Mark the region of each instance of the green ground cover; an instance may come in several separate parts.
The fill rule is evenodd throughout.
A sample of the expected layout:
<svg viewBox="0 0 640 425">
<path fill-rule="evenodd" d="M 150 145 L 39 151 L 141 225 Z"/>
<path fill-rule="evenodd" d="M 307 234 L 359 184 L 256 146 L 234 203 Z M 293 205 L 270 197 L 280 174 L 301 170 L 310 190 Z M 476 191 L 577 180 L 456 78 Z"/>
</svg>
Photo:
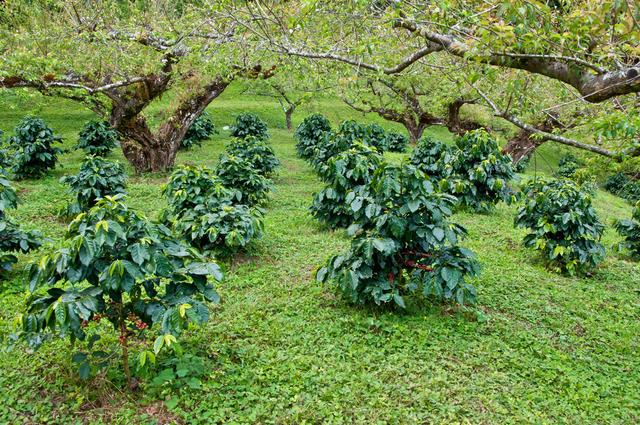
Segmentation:
<svg viewBox="0 0 640 425">
<path fill-rule="evenodd" d="M 202 146 L 179 154 L 178 163 L 214 164 L 229 138 L 223 126 L 231 124 L 236 113 L 256 112 L 269 123 L 273 146 L 282 164 L 267 211 L 265 236 L 249 252 L 223 264 L 227 278 L 217 287 L 224 303 L 213 308 L 208 326 L 191 330 L 183 337 L 185 351 L 206 360 L 200 389 L 144 389 L 132 394 L 119 390 L 123 380 L 117 367 L 98 378 L 84 383 L 75 374 L 67 341 L 56 341 L 32 353 L 21 345 L 0 351 L 0 423 L 17 423 L 305 423 L 634 423 L 640 421 L 640 265 L 609 249 L 607 259 L 591 278 L 565 277 L 546 271 L 535 254 L 519 245 L 525 231 L 512 229 L 516 206 L 500 206 L 490 215 L 460 213 L 453 217 L 470 231 L 464 245 L 476 252 L 482 265 L 477 310 L 464 311 L 414 300 L 403 313 L 350 306 L 330 289 L 314 282 L 314 271 L 327 257 L 348 246 L 346 232 L 326 230 L 308 212 L 313 193 L 323 187 L 309 166 L 295 155 L 293 133 L 283 129 L 284 117 L 273 100 L 248 98 L 230 90 L 207 109 L 220 132 Z M 55 244 L 64 234 L 65 224 L 56 217 L 56 211 L 70 200 L 58 178 L 78 170 L 83 153 L 75 151 L 62 156 L 62 166 L 43 179 L 15 183 L 23 204 L 10 214 L 26 229 L 39 228 Z M 0 127 L 8 133 L 26 111 L 41 115 L 65 140 L 66 149 L 75 144 L 78 130 L 93 115 L 71 103 L 12 98 L 2 98 L 13 106 L 0 112 Z M 0 286 L 0 339 L 8 340 L 24 300 L 23 267 L 44 251 L 22 256 L 16 272 Z M 129 205 L 153 218 L 166 205 L 159 192 L 167 175 L 135 176 L 127 165 Z M 594 203 L 602 221 L 608 225 L 603 241 L 608 248 L 620 239 L 610 226 L 612 219 L 631 216 L 629 204 L 600 190 Z M 382 123 L 379 119 L 353 113 L 332 99 L 323 99 L 295 114 L 296 123 L 313 110 L 327 115 L 334 124 L 349 117 Z M 549 144 L 527 172 L 548 172 L 560 154 Z M 449 138 L 444 129 L 429 130 L 435 137 Z M 388 159 L 400 162 L 402 155 L 393 153 Z M 115 344 L 115 336 L 100 342 Z M 110 158 L 123 158 L 117 150 Z"/>
</svg>

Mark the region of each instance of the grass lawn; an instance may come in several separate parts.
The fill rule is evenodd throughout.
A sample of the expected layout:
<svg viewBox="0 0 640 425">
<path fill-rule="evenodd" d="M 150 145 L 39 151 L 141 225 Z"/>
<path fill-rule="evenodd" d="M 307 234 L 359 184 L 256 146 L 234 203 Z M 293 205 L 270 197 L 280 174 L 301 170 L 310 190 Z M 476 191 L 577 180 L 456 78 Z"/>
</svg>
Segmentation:
<svg viewBox="0 0 640 425">
<path fill-rule="evenodd" d="M 185 351 L 206 359 L 206 374 L 199 389 L 148 389 L 131 394 L 119 391 L 123 379 L 116 367 L 95 380 L 80 381 L 70 360 L 69 342 L 55 340 L 33 353 L 21 345 L 0 350 L 0 423 L 251 423 L 575 423 L 638 423 L 640 417 L 640 265 L 609 249 L 607 259 L 592 278 L 569 278 L 546 271 L 534 253 L 519 245 L 525 231 L 512 229 L 516 206 L 501 206 L 491 215 L 458 214 L 454 217 L 470 231 L 464 245 L 476 252 L 484 269 L 476 285 L 480 296 L 477 311 L 464 311 L 414 300 L 405 313 L 350 306 L 330 288 L 315 283 L 313 272 L 326 258 L 349 245 L 345 231 L 329 232 L 308 214 L 313 192 L 323 187 L 307 164 L 295 156 L 293 133 L 282 129 L 284 118 L 273 100 L 244 98 L 231 90 L 208 109 L 219 129 L 233 121 L 233 115 L 246 110 L 260 113 L 270 125 L 273 145 L 282 164 L 266 215 L 266 235 L 249 253 L 224 264 L 226 278 L 218 287 L 224 303 L 212 308 L 212 317 L 207 327 L 189 330 L 183 339 Z M 56 212 L 69 199 L 58 180 L 62 175 L 76 172 L 83 155 L 76 151 L 62 156 L 62 166 L 45 179 L 15 183 L 23 204 L 10 214 L 25 228 L 38 228 L 51 239 L 50 247 L 61 241 L 66 226 L 56 218 Z M 67 102 L 4 98 L 18 107 L 0 112 L 0 128 L 8 132 L 27 111 L 42 115 L 66 140 L 65 147 L 71 147 L 82 124 L 92 115 Z M 7 342 L 24 301 L 24 266 L 44 251 L 22 257 L 16 272 L 0 285 L 0 338 Z M 159 192 L 167 175 L 129 176 L 129 204 L 152 218 L 166 205 Z M 179 154 L 178 163 L 190 162 L 213 165 L 229 136 L 224 130 L 201 147 Z M 600 191 L 594 202 L 602 221 L 608 225 L 615 218 L 630 216 L 631 208 L 620 199 Z M 328 98 L 295 114 L 297 123 L 310 111 L 321 111 L 335 122 L 350 117 L 362 118 Z M 609 225 L 603 240 L 607 248 L 619 240 Z M 116 346 L 116 336 L 101 339 L 103 347 Z M 545 147 L 549 157 L 553 157 L 553 147 Z"/>
</svg>

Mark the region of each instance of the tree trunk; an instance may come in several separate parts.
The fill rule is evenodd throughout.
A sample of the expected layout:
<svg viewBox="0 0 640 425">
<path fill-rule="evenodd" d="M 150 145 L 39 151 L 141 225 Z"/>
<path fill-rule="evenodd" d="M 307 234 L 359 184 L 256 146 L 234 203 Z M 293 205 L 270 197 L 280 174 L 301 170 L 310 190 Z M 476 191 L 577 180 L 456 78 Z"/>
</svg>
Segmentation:
<svg viewBox="0 0 640 425">
<path fill-rule="evenodd" d="M 460 119 L 460 110 L 463 105 L 475 103 L 475 101 L 461 98 L 459 98 L 448 104 L 447 120 L 446 125 L 450 132 L 459 135 L 461 135 L 468 131 L 480 128 L 480 125 L 467 120 L 464 121 Z"/>
<path fill-rule="evenodd" d="M 509 140 L 507 144 L 503 147 L 503 152 L 510 155 L 514 164 L 516 164 L 523 159 L 533 154 L 537 148 L 543 144 L 546 140 L 538 138 L 533 138 L 531 133 L 522 129 L 516 136 Z"/>
<path fill-rule="evenodd" d="M 178 149 L 173 148 L 170 144 L 160 142 L 154 138 L 153 142 L 148 144 L 142 144 L 133 139 L 128 138 L 121 142 L 124 156 L 134 168 L 136 173 L 151 172 L 164 172 L 168 171 L 173 167 Z"/>
<path fill-rule="evenodd" d="M 286 128 L 289 130 L 293 129 L 292 128 L 292 116 L 295 110 L 295 106 L 290 106 L 285 110 L 285 114 Z"/>
<path fill-rule="evenodd" d="M 408 132 L 409 136 L 410 143 L 415 145 L 419 141 L 423 134 L 423 133 L 427 126 L 425 123 L 418 123 L 406 121 L 403 123 Z"/>
<path fill-rule="evenodd" d="M 118 128 L 125 137 L 121 144 L 124 156 L 134 168 L 136 173 L 151 172 L 164 172 L 170 170 L 173 166 L 180 144 L 181 138 L 176 138 L 174 133 L 170 133 L 160 132 L 159 136 L 152 133 L 143 117 L 138 116 Z"/>
</svg>

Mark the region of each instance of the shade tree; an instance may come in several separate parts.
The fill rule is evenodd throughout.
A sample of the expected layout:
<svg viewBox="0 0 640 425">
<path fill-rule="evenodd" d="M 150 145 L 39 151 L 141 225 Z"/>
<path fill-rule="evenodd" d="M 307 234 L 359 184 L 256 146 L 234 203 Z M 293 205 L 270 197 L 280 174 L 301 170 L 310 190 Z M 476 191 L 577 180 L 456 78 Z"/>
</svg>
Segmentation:
<svg viewBox="0 0 640 425">
<path fill-rule="evenodd" d="M 0 49 L 3 53 L 3 65 L 0 74 L 0 88 L 26 88 L 36 90 L 45 95 L 63 97 L 82 103 L 107 122 L 121 134 L 123 154 L 137 172 L 166 170 L 172 167 L 181 142 L 187 131 L 208 105 L 221 94 L 233 80 L 240 77 L 257 78 L 269 76 L 273 70 L 268 57 L 251 48 L 250 34 L 241 25 L 226 17 L 227 2 L 154 2 L 150 4 L 124 3 L 116 0 L 90 3 L 75 0 L 59 4 L 34 2 L 10 3 L 2 8 Z M 169 91 L 173 92 L 170 101 L 165 103 L 159 122 L 150 122 L 147 109 Z"/>
</svg>

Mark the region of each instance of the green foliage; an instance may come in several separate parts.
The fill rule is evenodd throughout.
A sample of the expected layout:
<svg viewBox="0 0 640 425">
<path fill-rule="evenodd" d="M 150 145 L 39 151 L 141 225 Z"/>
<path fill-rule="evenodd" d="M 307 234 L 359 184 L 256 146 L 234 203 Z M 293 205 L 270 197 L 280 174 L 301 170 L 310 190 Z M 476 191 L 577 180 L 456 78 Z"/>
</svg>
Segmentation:
<svg viewBox="0 0 640 425">
<path fill-rule="evenodd" d="M 578 169 L 582 167 L 582 162 L 575 156 L 571 154 L 566 154 L 560 158 L 558 164 L 558 168 L 555 173 L 556 177 L 572 178 L 574 174 Z"/>
<path fill-rule="evenodd" d="M 55 143 L 61 142 L 61 138 L 55 135 L 52 129 L 48 127 L 42 119 L 35 117 L 25 117 L 14 130 L 14 135 L 9 140 L 9 146 L 13 158 L 13 162 L 12 170 L 16 179 L 35 178 L 39 177 L 47 173 L 51 169 L 55 168 L 57 161 L 57 156 L 62 153 L 61 149 L 51 146 Z"/>
<path fill-rule="evenodd" d="M 312 114 L 304 119 L 297 129 L 294 135 L 297 142 L 296 147 L 297 152 L 300 157 L 306 160 L 310 160 L 314 156 L 316 147 L 324 138 L 325 134 L 331 132 L 331 125 L 328 119 L 322 115 L 318 114 Z"/>
<path fill-rule="evenodd" d="M 233 156 L 247 160 L 258 172 L 264 176 L 272 175 L 280 164 L 272 148 L 268 142 L 252 136 L 248 136 L 242 139 L 236 139 L 227 145 L 226 152 L 228 155 Z"/>
<path fill-rule="evenodd" d="M 374 123 L 370 124 L 364 128 L 364 134 L 363 141 L 364 143 L 377 149 L 381 153 L 387 150 L 387 144 L 388 138 L 386 132 L 383 127 Z"/>
<path fill-rule="evenodd" d="M 107 160 L 97 156 L 87 156 L 84 160 L 77 175 L 64 176 L 60 180 L 61 183 L 66 183 L 70 188 L 70 192 L 76 197 L 75 202 L 67 206 L 62 213 L 67 216 L 75 215 L 81 212 L 86 212 L 96 204 L 98 200 L 107 196 L 113 196 L 119 194 L 125 194 L 125 183 L 126 177 L 124 168 L 119 162 Z"/>
<path fill-rule="evenodd" d="M 252 137 L 258 140 L 265 140 L 269 138 L 269 136 L 266 123 L 253 113 L 242 113 L 236 117 L 235 123 L 231 128 L 231 136 L 243 139 L 248 137 Z"/>
<path fill-rule="evenodd" d="M 366 126 L 353 120 L 345 120 L 340 125 L 337 131 L 337 137 L 341 138 L 345 144 L 349 145 L 356 141 L 360 141 L 366 145 L 372 146 L 382 152 L 386 149 L 386 131 L 379 125 L 374 123 Z"/>
<path fill-rule="evenodd" d="M 195 208 L 196 205 L 204 204 L 209 197 L 233 197 L 233 192 L 223 186 L 216 176 L 215 171 L 207 167 L 182 165 L 177 167 L 171 175 L 168 181 L 162 188 L 162 193 L 167 199 L 171 213 L 175 214 L 179 214 L 183 211 Z"/>
<path fill-rule="evenodd" d="M 109 154 L 113 148 L 117 146 L 119 142 L 119 136 L 116 130 L 112 128 L 108 122 L 104 121 L 89 121 L 84 126 L 80 132 L 78 142 L 76 146 L 77 149 L 83 149 L 88 155 L 105 156 Z"/>
<path fill-rule="evenodd" d="M 181 142 L 181 148 L 188 150 L 194 146 L 201 146 L 202 142 L 210 137 L 217 132 L 214 124 L 207 112 L 203 112 L 200 116 L 198 116 L 191 126 L 190 126 Z"/>
<path fill-rule="evenodd" d="M 589 272 L 604 260 L 605 250 L 600 242 L 604 227 L 599 221 L 591 202 L 591 197 L 570 180 L 551 180 L 537 179 L 528 183 L 524 189 L 525 196 L 524 205 L 518 210 L 515 220 L 515 226 L 530 229 L 523 241 L 524 246 L 541 251 L 545 262 L 550 269 L 559 272 L 566 272 L 572 275 Z"/>
<path fill-rule="evenodd" d="M 234 190 L 226 188 L 212 170 L 204 167 L 182 166 L 174 171 L 163 191 L 168 200 L 169 206 L 162 219 L 188 240 L 191 245 L 201 250 L 228 255 L 246 247 L 251 240 L 261 237 L 263 229 L 262 210 L 237 203 L 241 196 Z"/>
<path fill-rule="evenodd" d="M 630 202 L 635 202 L 640 201 L 640 180 L 634 180 L 624 173 L 620 172 L 608 177 L 604 184 L 604 188 L 610 192 Z"/>
<path fill-rule="evenodd" d="M 9 158 L 9 153 L 6 148 L 5 143 L 4 145 L 3 134 L 4 134 L 2 130 L 0 130 L 0 170 L 6 169 L 10 168 L 11 164 Z"/>
<path fill-rule="evenodd" d="M 209 360 L 205 358 L 189 353 L 184 354 L 161 359 L 155 364 L 150 364 L 151 362 L 145 360 L 145 366 L 149 365 L 141 375 L 147 378 L 145 389 L 152 397 L 167 400 L 166 404 L 171 407 L 177 401 L 176 397 L 190 391 L 200 390 L 202 387 L 202 379 L 206 376 L 206 372 L 210 371 Z"/>
<path fill-rule="evenodd" d="M 319 220 L 332 228 L 346 227 L 352 224 L 354 220 L 354 212 L 349 204 L 355 195 L 363 191 L 365 186 L 369 181 L 374 171 L 382 165 L 382 159 L 377 150 L 356 141 L 351 148 L 330 158 L 324 171 L 323 178 L 327 185 L 321 192 L 314 194 L 313 203 L 311 207 L 311 213 Z"/>
<path fill-rule="evenodd" d="M 364 142 L 367 131 L 366 127 L 359 123 L 354 120 L 345 120 L 340 123 L 337 132 L 340 138 L 345 139 L 349 143 L 358 140 Z"/>
<path fill-rule="evenodd" d="M 401 153 L 405 152 L 409 143 L 409 140 L 407 136 L 403 134 L 395 132 L 388 132 L 384 143 L 385 149 L 390 152 L 396 152 Z"/>
<path fill-rule="evenodd" d="M 426 174 L 432 181 L 437 182 L 450 176 L 451 172 L 451 165 L 453 158 L 453 150 L 449 145 L 435 140 L 427 136 L 421 138 L 412 152 L 410 158 L 410 162 L 416 167 Z"/>
<path fill-rule="evenodd" d="M 485 130 L 478 130 L 467 133 L 456 140 L 456 149 L 451 164 L 451 177 L 440 181 L 441 189 L 457 197 L 461 205 L 478 212 L 487 212 L 492 210 L 499 201 L 510 203 L 514 200 L 514 193 L 509 183 L 515 178 L 511 158 L 501 152 L 497 142 Z"/>
<path fill-rule="evenodd" d="M 231 198 L 220 199 L 212 198 L 205 203 L 197 205 L 195 208 L 185 211 L 177 217 L 173 224 L 176 231 L 184 235 L 191 245 L 205 252 L 211 252 L 226 256 L 231 255 L 247 247 L 250 242 L 261 237 L 264 229 L 262 210 L 239 204 L 234 204 Z"/>
<path fill-rule="evenodd" d="M 640 200 L 634 207 L 631 219 L 616 220 L 614 223 L 614 227 L 618 234 L 624 238 L 624 241 L 619 244 L 618 248 L 630 251 L 633 256 L 640 259 Z"/>
<path fill-rule="evenodd" d="M 69 226 L 65 246 L 33 263 L 29 269 L 29 296 L 25 312 L 21 319 L 23 335 L 34 346 L 39 346 L 48 333 L 68 338 L 72 341 L 85 340 L 90 331 L 105 331 L 97 323 L 105 318 L 120 335 L 125 372 L 128 371 L 127 356 L 127 340 L 134 332 L 141 339 L 146 331 L 160 333 L 154 345 L 158 352 L 162 345 L 177 343 L 175 338 L 191 323 L 205 324 L 210 316 L 206 302 L 219 302 L 219 297 L 209 279 L 222 280 L 222 274 L 218 265 L 211 261 L 204 261 L 196 251 L 186 246 L 163 225 L 151 223 L 143 216 L 131 210 L 124 204 L 122 195 L 102 198 L 89 212 L 80 214 Z"/>
<path fill-rule="evenodd" d="M 479 266 L 472 252 L 458 246 L 458 242 L 466 233 L 464 227 L 448 221 L 455 199 L 451 196 L 437 192 L 426 175 L 411 165 L 396 166 L 386 165 L 376 171 L 369 186 L 367 199 L 355 197 L 350 206 L 356 213 L 362 211 L 360 229 L 352 241 L 350 249 L 346 253 L 330 258 L 326 266 L 318 269 L 317 280 L 323 282 L 331 281 L 354 303 L 394 304 L 405 308 L 405 296 L 419 292 L 427 297 L 460 303 L 475 303 L 477 290 L 466 280 L 479 274 Z"/>
<path fill-rule="evenodd" d="M 232 188 L 236 190 L 236 203 L 250 206 L 262 203 L 267 199 L 269 193 L 272 189 L 272 184 L 270 180 L 258 172 L 246 158 L 239 157 L 222 154 L 216 167 L 215 172 L 222 184 L 228 188 Z"/>
<path fill-rule="evenodd" d="M 0 278 L 3 272 L 10 271 L 17 261 L 17 257 L 12 253 L 25 253 L 38 248 L 41 244 L 42 235 L 38 232 L 34 231 L 27 232 L 23 231 L 5 215 L 7 210 L 17 208 L 18 204 L 18 198 L 15 190 L 11 185 L 4 172 L 0 168 Z"/>
</svg>

